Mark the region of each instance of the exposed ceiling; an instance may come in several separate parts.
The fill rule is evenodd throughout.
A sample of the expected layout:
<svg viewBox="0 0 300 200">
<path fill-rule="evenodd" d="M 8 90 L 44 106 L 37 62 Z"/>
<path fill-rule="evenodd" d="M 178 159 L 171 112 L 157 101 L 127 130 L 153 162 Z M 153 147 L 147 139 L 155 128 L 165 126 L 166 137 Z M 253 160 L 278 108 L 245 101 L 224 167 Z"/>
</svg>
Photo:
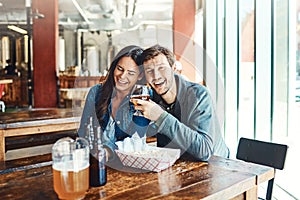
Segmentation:
<svg viewBox="0 0 300 200">
<path fill-rule="evenodd" d="M 133 29 L 142 24 L 163 23 L 172 23 L 173 0 L 58 0 L 59 17 L 59 25 L 64 28 L 73 29 L 105 30 Z M 1 35 L 6 34 L 17 34 L 7 31 L 7 24 L 15 24 L 22 27 L 26 25 L 26 13 L 25 0 L 0 0 L 0 25 Z M 40 13 L 36 10 L 32 13 L 36 18 L 38 14 L 40 16 L 44 13 Z"/>
</svg>

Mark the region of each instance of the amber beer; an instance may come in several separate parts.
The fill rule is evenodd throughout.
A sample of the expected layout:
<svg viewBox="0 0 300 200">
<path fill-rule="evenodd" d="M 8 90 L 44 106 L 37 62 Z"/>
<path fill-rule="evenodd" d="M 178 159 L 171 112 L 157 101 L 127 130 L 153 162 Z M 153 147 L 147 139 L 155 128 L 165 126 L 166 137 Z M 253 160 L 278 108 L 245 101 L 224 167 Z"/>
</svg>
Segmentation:
<svg viewBox="0 0 300 200">
<path fill-rule="evenodd" d="M 150 98 L 150 95 L 149 94 L 143 95 L 144 94 L 140 95 L 131 95 L 131 97 L 129 97 L 133 100 L 136 99 L 147 100 L 147 102 Z M 136 106 L 137 105 L 136 101 L 133 101 L 134 105 Z"/>
<path fill-rule="evenodd" d="M 54 189 L 55 191 L 58 195 L 59 199 L 68 199 L 72 200 L 79 199 L 83 199 L 85 195 L 85 192 L 88 190 L 89 186 L 89 164 L 84 161 L 82 165 L 78 165 L 78 167 L 73 168 L 73 162 L 74 161 L 70 160 L 66 162 L 68 163 L 58 163 L 53 165 L 53 179 Z"/>
</svg>

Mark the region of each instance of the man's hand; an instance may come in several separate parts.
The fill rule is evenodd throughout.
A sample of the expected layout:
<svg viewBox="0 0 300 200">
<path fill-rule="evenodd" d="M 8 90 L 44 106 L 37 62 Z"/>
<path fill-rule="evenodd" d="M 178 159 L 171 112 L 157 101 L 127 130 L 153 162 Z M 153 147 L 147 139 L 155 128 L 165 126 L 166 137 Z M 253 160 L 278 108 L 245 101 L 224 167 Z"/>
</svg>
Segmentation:
<svg viewBox="0 0 300 200">
<path fill-rule="evenodd" d="M 146 100 L 134 99 L 129 100 L 137 106 L 134 106 L 135 110 L 141 110 L 145 118 L 147 118 L 153 121 L 156 121 L 164 111 L 160 106 L 151 100 Z"/>
</svg>

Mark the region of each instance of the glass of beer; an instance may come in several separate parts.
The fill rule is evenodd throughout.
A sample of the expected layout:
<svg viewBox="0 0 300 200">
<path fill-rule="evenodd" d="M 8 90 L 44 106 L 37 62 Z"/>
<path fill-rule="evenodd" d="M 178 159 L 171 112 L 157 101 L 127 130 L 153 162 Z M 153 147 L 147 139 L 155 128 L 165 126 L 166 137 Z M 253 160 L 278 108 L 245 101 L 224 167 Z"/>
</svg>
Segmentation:
<svg viewBox="0 0 300 200">
<path fill-rule="evenodd" d="M 147 85 L 136 84 L 133 88 L 130 98 L 133 100 L 136 99 L 149 100 L 150 98 L 150 87 Z M 136 110 L 134 114 L 136 116 L 143 116 L 143 114 L 140 110 Z M 136 101 L 132 101 L 132 102 L 135 106 L 137 105 Z"/>
<path fill-rule="evenodd" d="M 53 162 L 52 166 L 53 172 L 53 179 L 54 189 L 60 199 L 68 199 L 72 200 L 79 199 L 84 199 L 85 194 L 89 187 L 89 145 L 87 141 L 83 138 L 77 138 L 75 141 L 71 138 L 67 137 L 58 140 L 52 147 L 52 158 Z"/>
<path fill-rule="evenodd" d="M 133 121 L 137 126 L 134 127 L 135 131 L 135 133 L 136 131 L 141 139 L 142 137 L 145 144 L 146 142 L 146 132 L 148 125 L 150 122 L 150 120 L 144 117 L 143 112 L 139 110 L 135 110 L 134 114 L 133 115 Z M 132 101 L 131 101 L 136 107 L 137 105 L 137 101 L 136 103 L 135 99 L 139 99 L 148 101 L 150 99 L 152 90 L 151 92 L 150 86 L 146 85 L 136 84 L 133 88 L 132 92 L 130 97 Z"/>
</svg>

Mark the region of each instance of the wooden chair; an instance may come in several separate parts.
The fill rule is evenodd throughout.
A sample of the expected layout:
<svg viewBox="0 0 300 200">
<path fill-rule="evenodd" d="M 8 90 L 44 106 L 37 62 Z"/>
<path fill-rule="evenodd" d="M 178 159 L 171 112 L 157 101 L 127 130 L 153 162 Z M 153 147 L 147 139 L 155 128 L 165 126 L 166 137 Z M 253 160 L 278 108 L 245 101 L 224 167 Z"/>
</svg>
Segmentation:
<svg viewBox="0 0 300 200">
<path fill-rule="evenodd" d="M 241 160 L 267 166 L 282 170 L 284 167 L 286 156 L 288 146 L 286 145 L 260 141 L 252 139 L 244 138 L 240 138 L 238 146 L 236 158 L 240 160 Z M 266 196 L 266 200 L 271 200 L 272 196 L 273 186 L 274 182 L 274 178 L 268 181 L 268 186 Z M 258 198 L 261 199 L 263 198 Z"/>
</svg>

